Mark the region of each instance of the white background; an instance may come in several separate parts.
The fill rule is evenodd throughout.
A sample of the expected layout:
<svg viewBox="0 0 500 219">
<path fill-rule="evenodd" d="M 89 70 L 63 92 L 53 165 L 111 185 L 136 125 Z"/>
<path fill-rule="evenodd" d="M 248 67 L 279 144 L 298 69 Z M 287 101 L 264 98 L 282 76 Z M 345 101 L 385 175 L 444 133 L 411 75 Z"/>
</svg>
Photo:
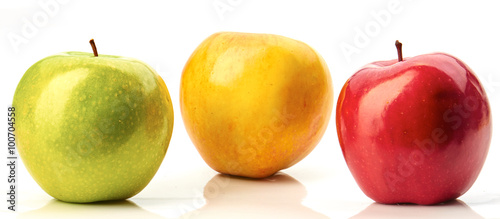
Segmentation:
<svg viewBox="0 0 500 219">
<path fill-rule="evenodd" d="M 38 187 L 21 164 L 18 168 L 19 190 L 18 213 L 9 213 L 4 204 L 0 204 L 0 218 L 66 217 L 97 218 L 115 215 L 119 217 L 174 218 L 182 216 L 192 218 L 266 218 L 351 218 L 451 217 L 458 218 L 500 218 L 500 179 L 498 172 L 500 153 L 497 127 L 500 102 L 500 68 L 498 64 L 500 45 L 499 13 L 500 3 L 492 1 L 349 1 L 276 1 L 254 0 L 140 1 L 78 1 L 33 0 L 29 1 L 0 1 L 0 56 L 1 110 L 6 118 L 0 120 L 6 123 L 7 111 L 17 84 L 25 71 L 37 61 L 47 56 L 64 51 L 91 51 L 88 40 L 95 38 L 99 53 L 132 57 L 142 60 L 155 68 L 167 84 L 174 104 L 175 122 L 172 140 L 164 161 L 156 176 L 140 194 L 124 202 L 83 205 L 68 204 L 55 201 Z M 179 107 L 179 86 L 182 69 L 189 55 L 203 39 L 218 31 L 254 32 L 279 34 L 306 42 L 323 56 L 330 69 L 334 85 L 335 104 L 341 87 L 350 75 L 367 63 L 397 58 L 393 42 L 397 39 L 402 42 L 405 57 L 440 51 L 451 54 L 461 59 L 473 69 L 488 93 L 494 120 L 493 137 L 487 161 L 476 183 L 459 201 L 440 206 L 400 206 L 375 204 L 361 192 L 349 172 L 342 156 L 336 133 L 334 111 L 328 128 L 322 140 L 313 152 L 301 162 L 270 179 L 258 181 L 229 178 L 219 175 L 205 164 L 190 141 L 184 128 Z M 2 165 L 0 191 L 6 191 L 7 167 Z M 348 55 L 342 52 L 341 45 L 350 45 L 356 48 L 354 53 Z M 2 164 L 6 164 L 6 148 L 0 154 Z M 43 5 L 48 2 L 55 3 L 47 11 Z M 5 134 L 0 143 L 7 147 Z M 389 15 L 380 19 L 381 14 Z"/>
</svg>

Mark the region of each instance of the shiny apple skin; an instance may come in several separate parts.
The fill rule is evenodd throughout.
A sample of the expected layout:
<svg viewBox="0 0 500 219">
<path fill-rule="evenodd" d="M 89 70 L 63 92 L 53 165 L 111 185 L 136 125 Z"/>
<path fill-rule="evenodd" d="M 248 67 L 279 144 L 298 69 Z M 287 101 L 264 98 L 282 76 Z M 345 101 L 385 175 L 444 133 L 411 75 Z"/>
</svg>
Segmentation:
<svg viewBox="0 0 500 219">
<path fill-rule="evenodd" d="M 465 193 L 473 184 L 478 176 L 487 156 L 492 133 L 492 122 L 489 104 L 485 91 L 471 69 L 460 60 L 450 55 L 441 53 L 434 53 L 404 59 L 401 63 L 396 60 L 376 62 L 366 66 L 354 74 L 345 84 L 338 98 L 336 119 L 337 131 L 341 148 L 347 164 L 357 183 L 365 194 L 377 202 L 391 204 L 398 203 L 435 204 L 455 199 Z"/>
<path fill-rule="evenodd" d="M 264 178 L 294 165 L 304 158 L 316 147 L 326 130 L 333 107 L 333 90 L 331 76 L 325 61 L 314 49 L 302 42 L 278 35 L 230 32 L 219 32 L 208 37 L 195 50 L 187 62 L 182 73 L 180 91 L 180 107 L 186 130 L 201 156 L 211 168 L 221 173 L 252 178 Z"/>
</svg>

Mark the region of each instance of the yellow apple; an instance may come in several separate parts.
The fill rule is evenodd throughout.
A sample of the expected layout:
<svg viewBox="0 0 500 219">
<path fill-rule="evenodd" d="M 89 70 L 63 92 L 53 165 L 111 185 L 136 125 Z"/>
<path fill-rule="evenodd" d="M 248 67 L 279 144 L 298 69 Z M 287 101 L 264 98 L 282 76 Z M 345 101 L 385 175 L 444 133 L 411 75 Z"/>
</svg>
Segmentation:
<svg viewBox="0 0 500 219">
<path fill-rule="evenodd" d="M 263 178 L 296 164 L 310 153 L 318 143 L 323 135 L 330 119 L 333 101 L 333 91 L 330 73 L 324 60 L 314 49 L 302 42 L 278 35 L 228 32 L 222 32 L 211 35 L 200 44 L 187 61 L 182 74 L 180 92 L 181 111 L 187 132 L 202 157 L 209 166 L 220 173 L 255 178 Z"/>
</svg>

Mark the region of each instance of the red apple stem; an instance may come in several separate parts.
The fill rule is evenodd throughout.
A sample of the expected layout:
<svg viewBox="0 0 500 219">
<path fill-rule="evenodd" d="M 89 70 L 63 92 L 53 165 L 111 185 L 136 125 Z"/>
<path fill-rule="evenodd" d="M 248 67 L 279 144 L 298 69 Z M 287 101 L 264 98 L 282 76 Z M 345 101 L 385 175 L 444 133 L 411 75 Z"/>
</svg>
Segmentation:
<svg viewBox="0 0 500 219">
<path fill-rule="evenodd" d="M 91 45 L 93 52 L 94 56 L 97 57 L 98 55 L 97 49 L 95 44 L 94 39 L 91 39 L 89 42 Z"/>
<path fill-rule="evenodd" d="M 398 62 L 399 62 L 403 61 L 402 48 L 402 43 L 397 40 L 396 39 L 395 45 L 397 49 L 398 57 Z"/>
</svg>

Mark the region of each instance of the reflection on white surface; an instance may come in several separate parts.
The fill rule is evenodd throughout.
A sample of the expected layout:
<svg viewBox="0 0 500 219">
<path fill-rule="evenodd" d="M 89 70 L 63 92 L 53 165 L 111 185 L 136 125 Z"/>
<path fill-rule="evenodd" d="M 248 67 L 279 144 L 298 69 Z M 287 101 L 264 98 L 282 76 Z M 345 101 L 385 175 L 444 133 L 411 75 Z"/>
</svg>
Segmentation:
<svg viewBox="0 0 500 219">
<path fill-rule="evenodd" d="M 22 209 L 35 209 L 30 211 L 23 211 L 18 214 L 11 213 L 5 217 L 0 214 L 0 218 L 16 218 L 20 219 L 39 218 L 121 218 L 138 218 L 142 219 L 151 218 L 187 218 L 191 219 L 206 218 L 215 218 L 219 219 L 230 218 L 303 218 L 310 219 L 321 218 L 382 218 L 386 219 L 401 218 L 498 218 L 498 208 L 500 201 L 500 194 L 494 194 L 486 193 L 463 197 L 464 202 L 458 200 L 438 205 L 429 206 L 411 205 L 388 205 L 373 203 L 367 206 L 366 199 L 346 201 L 346 195 L 354 193 L 348 188 L 342 188 L 343 193 L 329 191 L 326 187 L 343 185 L 332 180 L 324 184 L 308 184 L 306 180 L 301 182 L 287 174 L 280 172 L 268 178 L 256 180 L 219 174 L 213 175 L 198 174 L 183 180 L 200 182 L 192 185 L 176 183 L 181 186 L 167 188 L 165 193 L 157 192 L 162 186 L 166 186 L 165 182 L 160 183 L 151 193 L 143 194 L 126 201 L 104 202 L 85 204 L 75 204 L 58 201 L 54 199 L 37 199 L 21 201 Z M 322 191 L 319 195 L 313 196 L 314 187 Z M 200 191 L 191 193 L 187 192 L 192 190 Z M 192 195 L 181 196 L 188 193 Z"/>
<path fill-rule="evenodd" d="M 401 205 L 390 205 L 375 203 L 371 204 L 365 209 L 351 218 L 352 219 L 362 219 L 367 218 L 371 219 L 378 218 L 388 219 L 405 218 L 461 218 L 473 219 L 484 218 L 478 214 L 463 202 L 459 200 L 455 200 L 453 201 L 438 205 L 426 206 L 409 204 Z"/>
<path fill-rule="evenodd" d="M 150 219 L 163 218 L 161 216 L 154 214 L 143 209 L 131 201 L 126 200 L 124 201 L 100 202 L 87 204 L 78 204 L 62 202 L 54 199 L 50 201 L 42 208 L 20 214 L 17 218 L 19 219 L 42 218 L 64 219 L 69 218 L 75 219 L 82 218 L 91 218 L 95 219 L 102 218 L 110 218 L 119 215 L 119 218 L 152 218 Z"/>
<path fill-rule="evenodd" d="M 201 208 L 183 215 L 182 218 L 288 218 L 328 218 L 328 217 L 300 204 L 307 194 L 306 188 L 300 182 L 288 175 L 280 172 L 270 177 L 260 180 L 236 177 L 219 174 L 214 176 L 206 185 L 204 189 L 204 196 L 206 200 L 206 204 Z"/>
<path fill-rule="evenodd" d="M 150 199 L 144 199 L 140 198 L 122 201 L 102 202 L 83 204 L 66 203 L 53 199 L 49 201 L 41 208 L 19 214 L 17 219 L 42 218 L 108 218 L 112 217 L 125 218 L 187 218 L 191 219 L 198 218 L 296 218 L 328 218 L 328 217 L 301 204 L 307 193 L 305 186 L 289 175 L 281 172 L 264 179 L 253 179 L 236 177 L 220 174 L 215 175 L 203 188 L 203 195 L 204 201 L 199 201 L 197 197 L 185 198 L 178 198 L 158 197 Z M 191 211 L 184 211 L 183 215 L 173 214 L 187 209 Z M 196 205 L 192 206 L 193 200 L 196 200 Z M 197 210 L 192 210 L 199 206 Z"/>
</svg>

